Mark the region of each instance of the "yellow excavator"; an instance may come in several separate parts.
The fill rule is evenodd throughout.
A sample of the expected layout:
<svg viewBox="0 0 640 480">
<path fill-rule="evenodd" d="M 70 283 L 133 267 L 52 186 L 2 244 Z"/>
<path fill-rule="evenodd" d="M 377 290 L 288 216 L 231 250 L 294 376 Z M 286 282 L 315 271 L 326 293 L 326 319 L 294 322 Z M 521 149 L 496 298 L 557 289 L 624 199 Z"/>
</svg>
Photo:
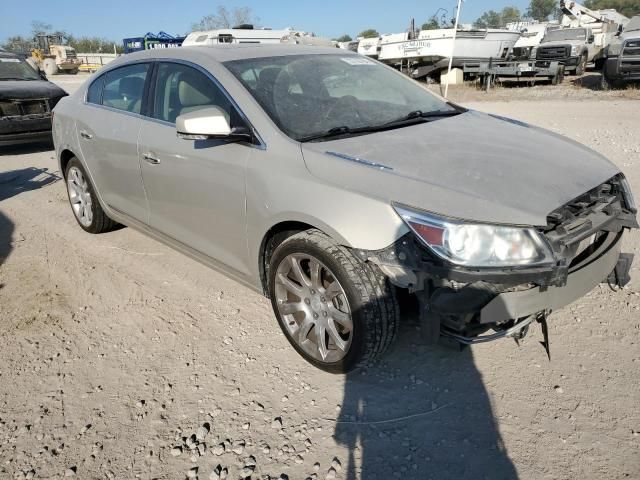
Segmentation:
<svg viewBox="0 0 640 480">
<path fill-rule="evenodd" d="M 57 34 L 40 34 L 35 36 L 35 48 L 32 49 L 31 54 L 30 63 L 37 68 L 41 70 L 48 76 L 55 75 L 59 73 L 77 74 L 82 62 L 77 56 L 75 49 L 69 46 L 64 44 L 64 36 Z"/>
</svg>

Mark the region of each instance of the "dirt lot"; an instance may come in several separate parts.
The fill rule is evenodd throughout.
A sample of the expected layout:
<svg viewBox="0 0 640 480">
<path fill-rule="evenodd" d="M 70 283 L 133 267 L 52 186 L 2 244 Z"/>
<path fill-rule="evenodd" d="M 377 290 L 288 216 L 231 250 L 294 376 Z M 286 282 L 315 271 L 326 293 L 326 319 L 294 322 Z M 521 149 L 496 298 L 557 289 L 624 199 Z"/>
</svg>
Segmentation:
<svg viewBox="0 0 640 480">
<path fill-rule="evenodd" d="M 487 344 L 462 352 L 414 344 L 416 326 L 404 325 L 398 341 L 377 367 L 347 376 L 329 376 L 309 366 L 292 350 L 280 332 L 266 299 L 129 228 L 96 237 L 86 234 L 75 224 L 50 146 L 3 149 L 0 158 L 0 478 L 179 479 L 191 476 L 203 479 L 246 476 L 254 478 L 425 479 L 640 479 L 640 262 L 635 265 L 632 284 L 617 294 L 603 285 L 575 304 L 553 315 L 551 325 L 552 362 L 547 361 L 538 328 L 518 347 L 513 340 Z M 636 193 L 640 197 L 640 102 L 621 95 L 589 91 L 567 96 L 568 87 L 537 87 L 523 95 L 522 89 L 502 89 L 469 106 L 534 123 L 581 141 L 606 155 L 626 172 Z M 640 256 L 640 234 L 627 235 L 625 250 Z M 55 80 L 70 91 L 81 78 L 59 77 Z"/>
</svg>

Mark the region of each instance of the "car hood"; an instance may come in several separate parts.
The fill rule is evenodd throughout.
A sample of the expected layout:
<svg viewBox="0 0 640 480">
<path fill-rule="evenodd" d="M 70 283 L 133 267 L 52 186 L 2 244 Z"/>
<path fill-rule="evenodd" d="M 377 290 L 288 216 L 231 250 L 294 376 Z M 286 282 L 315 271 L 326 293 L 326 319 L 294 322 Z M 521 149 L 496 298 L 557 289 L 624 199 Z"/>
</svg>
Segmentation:
<svg viewBox="0 0 640 480">
<path fill-rule="evenodd" d="M 0 79 L 0 100 L 13 99 L 48 98 L 58 98 L 68 95 L 63 89 L 48 81 L 41 80 L 16 81 L 12 80 L 6 81 Z"/>
<path fill-rule="evenodd" d="M 376 198 L 399 203 L 455 218 L 505 224 L 545 226 L 549 213 L 618 174 L 620 170 L 601 155 L 572 140 L 521 122 L 478 112 L 470 111 L 458 116 L 394 130 L 333 141 L 302 144 L 302 151 L 308 170 L 322 181 Z"/>
</svg>

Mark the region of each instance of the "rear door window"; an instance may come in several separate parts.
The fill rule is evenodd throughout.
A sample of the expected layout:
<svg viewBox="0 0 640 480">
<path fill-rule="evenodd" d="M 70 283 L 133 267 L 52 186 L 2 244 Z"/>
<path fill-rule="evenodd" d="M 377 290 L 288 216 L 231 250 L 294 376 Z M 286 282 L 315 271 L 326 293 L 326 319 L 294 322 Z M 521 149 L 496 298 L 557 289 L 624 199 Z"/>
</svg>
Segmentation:
<svg viewBox="0 0 640 480">
<path fill-rule="evenodd" d="M 101 104 L 105 106 L 133 113 L 140 114 L 142 110 L 142 104 L 146 79 L 150 66 L 149 64 L 136 64 L 133 65 L 121 67 L 111 71 L 104 75 L 104 86 L 102 94 Z"/>
</svg>

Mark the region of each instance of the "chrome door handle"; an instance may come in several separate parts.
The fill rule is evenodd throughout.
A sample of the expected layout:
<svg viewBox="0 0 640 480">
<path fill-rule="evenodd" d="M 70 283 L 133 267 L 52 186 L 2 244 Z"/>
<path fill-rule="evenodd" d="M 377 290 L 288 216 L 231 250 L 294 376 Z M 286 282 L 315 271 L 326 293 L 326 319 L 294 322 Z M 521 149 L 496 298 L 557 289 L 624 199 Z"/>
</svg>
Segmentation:
<svg viewBox="0 0 640 480">
<path fill-rule="evenodd" d="M 88 140 L 94 139 L 93 138 L 94 136 L 86 131 L 82 130 L 81 132 L 80 130 L 80 136 Z"/>
<path fill-rule="evenodd" d="M 144 153 L 143 156 L 144 160 L 148 163 L 154 165 L 160 164 L 160 160 L 149 153 Z"/>
</svg>

